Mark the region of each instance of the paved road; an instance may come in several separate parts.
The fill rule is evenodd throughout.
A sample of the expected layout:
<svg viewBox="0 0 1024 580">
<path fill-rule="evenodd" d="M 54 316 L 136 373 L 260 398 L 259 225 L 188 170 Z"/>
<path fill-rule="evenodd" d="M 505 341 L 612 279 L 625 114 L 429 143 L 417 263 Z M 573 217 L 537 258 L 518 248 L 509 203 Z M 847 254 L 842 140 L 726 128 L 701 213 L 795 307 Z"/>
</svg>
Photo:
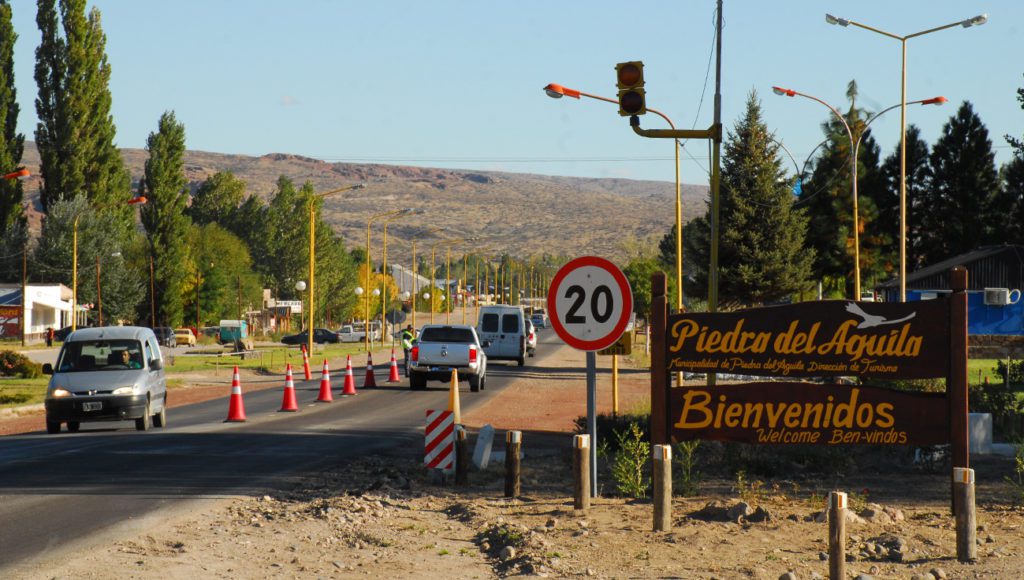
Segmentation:
<svg viewBox="0 0 1024 580">
<path fill-rule="evenodd" d="M 55 550 L 74 550 L 132 520 L 139 525 L 168 509 L 203 509 L 190 503 L 238 495 L 260 495 L 291 487 L 305 476 L 351 457 L 398 445 L 421 446 L 424 410 L 447 406 L 448 385 L 431 382 L 427 391 L 410 391 L 405 380 L 397 385 L 386 385 L 387 367 L 380 368 L 377 377 L 381 388 L 361 391 L 358 396 L 344 399 L 336 395 L 334 404 L 315 403 L 319 389 L 318 380 L 296 383 L 300 413 L 279 413 L 281 390 L 271 389 L 245 394 L 246 423 L 223 423 L 226 411 L 224 399 L 174 409 L 168 412 L 169 427 L 144 433 L 134 431 L 133 423 L 83 423 L 79 433 L 54 435 L 37 433 L 0 438 L 0 576 Z M 561 344 L 551 331 L 542 332 L 538 353 L 524 368 L 492 362 L 485 392 L 471 394 L 463 383 L 461 400 L 464 413 L 498 394 L 533 364 L 541 364 Z M 337 394 L 342 384 L 334 383 Z"/>
</svg>

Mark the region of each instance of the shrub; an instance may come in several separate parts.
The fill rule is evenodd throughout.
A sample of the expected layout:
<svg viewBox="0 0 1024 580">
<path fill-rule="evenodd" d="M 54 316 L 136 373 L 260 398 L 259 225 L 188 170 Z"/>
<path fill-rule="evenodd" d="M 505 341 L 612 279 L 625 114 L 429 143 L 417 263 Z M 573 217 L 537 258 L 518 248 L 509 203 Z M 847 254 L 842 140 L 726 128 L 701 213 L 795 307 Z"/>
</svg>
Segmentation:
<svg viewBox="0 0 1024 580">
<path fill-rule="evenodd" d="M 679 467 L 675 472 L 673 487 L 675 494 L 686 497 L 696 495 L 699 490 L 700 472 L 694 470 L 696 463 L 696 458 L 695 454 L 700 444 L 699 440 L 678 442 L 675 446 L 674 463 Z"/>
<path fill-rule="evenodd" d="M 1012 385 L 1020 385 L 1024 384 L 1024 360 L 1007 360 L 1009 361 L 997 360 L 996 373 L 1001 377 L 1008 378 L 1008 382 Z"/>
<path fill-rule="evenodd" d="M 645 497 L 649 483 L 645 475 L 647 463 L 651 452 L 650 443 L 644 440 L 644 435 L 636 423 L 631 423 L 628 430 L 615 433 L 615 438 L 619 449 L 612 464 L 612 475 L 619 492 L 627 497 L 638 498 Z"/>
<path fill-rule="evenodd" d="M 634 425 L 641 434 L 641 439 L 650 442 L 648 430 L 650 419 L 649 415 L 640 415 L 624 414 L 614 415 L 600 414 L 596 417 L 597 437 L 599 449 L 603 448 L 610 454 L 619 450 L 619 441 L 613 434 L 629 431 Z M 585 434 L 587 430 L 587 416 L 580 416 L 575 421 L 576 433 Z"/>
<path fill-rule="evenodd" d="M 0 376 L 18 376 L 22 378 L 36 378 L 42 375 L 41 365 L 32 361 L 22 354 L 14 351 L 0 351 Z"/>
</svg>

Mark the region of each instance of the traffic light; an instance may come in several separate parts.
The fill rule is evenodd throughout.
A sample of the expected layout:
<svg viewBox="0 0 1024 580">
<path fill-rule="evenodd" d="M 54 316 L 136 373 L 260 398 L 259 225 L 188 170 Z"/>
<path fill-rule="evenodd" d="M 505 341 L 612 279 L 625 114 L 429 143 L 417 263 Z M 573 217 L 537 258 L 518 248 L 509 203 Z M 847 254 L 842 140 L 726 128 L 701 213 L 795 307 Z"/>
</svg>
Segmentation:
<svg viewBox="0 0 1024 580">
<path fill-rule="evenodd" d="M 640 60 L 616 64 L 619 110 L 619 115 L 624 116 L 642 115 L 646 113 L 643 71 L 643 64 Z"/>
</svg>

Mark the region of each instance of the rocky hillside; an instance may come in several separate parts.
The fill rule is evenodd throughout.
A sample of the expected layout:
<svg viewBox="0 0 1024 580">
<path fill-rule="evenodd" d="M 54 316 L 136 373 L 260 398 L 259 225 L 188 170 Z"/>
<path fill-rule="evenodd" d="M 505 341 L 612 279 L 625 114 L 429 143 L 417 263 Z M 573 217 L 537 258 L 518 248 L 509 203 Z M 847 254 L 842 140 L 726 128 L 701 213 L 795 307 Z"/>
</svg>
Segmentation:
<svg viewBox="0 0 1024 580">
<path fill-rule="evenodd" d="M 673 222 L 674 190 L 673 183 L 616 179 L 596 179 L 369 164 L 329 163 L 306 157 L 276 153 L 256 157 L 189 151 L 185 156 L 186 174 L 194 188 L 215 172 L 229 170 L 247 183 L 251 192 L 264 197 L 269 196 L 279 175 L 289 176 L 298 185 L 309 180 L 319 192 L 363 182 L 367 188 L 329 197 L 325 201 L 325 218 L 349 245 L 365 245 L 366 220 L 375 213 L 407 207 L 423 209 L 425 213 L 389 224 L 389 260 L 409 261 L 411 239 L 428 228 L 443 227 L 448 238 L 478 237 L 477 247 L 524 256 L 547 254 L 620 256 L 620 241 L 629 237 L 643 238 L 668 233 Z M 708 187 L 683 185 L 684 221 L 703 212 Z M 139 149 L 123 149 L 122 153 L 135 180 L 141 176 L 147 153 Z M 33 143 L 28 143 L 24 161 L 30 169 L 38 168 L 38 156 Z M 373 255 L 380 257 L 381 229 L 374 225 Z M 25 185 L 30 196 L 37 197 L 38 182 L 30 181 Z M 305 216 L 296 216 L 296 227 L 305 227 Z M 461 256 L 462 250 L 456 245 L 452 252 Z"/>
</svg>

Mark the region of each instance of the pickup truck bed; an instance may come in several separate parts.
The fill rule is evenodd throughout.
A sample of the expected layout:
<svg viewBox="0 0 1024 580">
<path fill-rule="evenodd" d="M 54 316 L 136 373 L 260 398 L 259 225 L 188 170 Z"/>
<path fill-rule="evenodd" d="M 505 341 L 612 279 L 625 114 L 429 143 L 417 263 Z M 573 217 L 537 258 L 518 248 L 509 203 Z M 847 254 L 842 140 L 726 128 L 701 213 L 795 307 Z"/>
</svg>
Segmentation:
<svg viewBox="0 0 1024 580">
<path fill-rule="evenodd" d="M 472 392 L 485 388 L 486 366 L 486 355 L 474 328 L 467 325 L 427 325 L 422 328 L 410 355 L 409 379 L 411 389 L 424 389 L 428 380 L 451 381 L 452 370 L 457 371 L 460 381 L 468 381 Z"/>
</svg>

